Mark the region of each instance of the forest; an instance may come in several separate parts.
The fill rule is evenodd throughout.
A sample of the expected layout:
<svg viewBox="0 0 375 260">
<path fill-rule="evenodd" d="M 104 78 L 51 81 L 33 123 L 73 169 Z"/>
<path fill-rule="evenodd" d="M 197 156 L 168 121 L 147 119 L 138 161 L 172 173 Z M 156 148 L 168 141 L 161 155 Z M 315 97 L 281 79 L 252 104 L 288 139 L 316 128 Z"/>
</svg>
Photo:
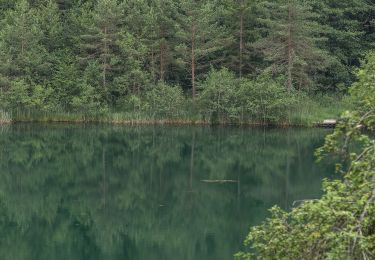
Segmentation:
<svg viewBox="0 0 375 260">
<path fill-rule="evenodd" d="M 187 0 L 0 0 L 0 116 L 2 121 L 55 120 L 81 120 L 126 121 L 132 119 L 148 121 L 164 119 L 185 122 L 208 122 L 306 125 L 326 117 L 336 117 L 351 104 L 345 98 L 349 87 L 356 79 L 356 71 L 367 52 L 374 48 L 375 28 L 375 4 L 369 0 L 320 0 L 308 1 L 286 0 L 207 0 L 201 1 Z"/>
</svg>

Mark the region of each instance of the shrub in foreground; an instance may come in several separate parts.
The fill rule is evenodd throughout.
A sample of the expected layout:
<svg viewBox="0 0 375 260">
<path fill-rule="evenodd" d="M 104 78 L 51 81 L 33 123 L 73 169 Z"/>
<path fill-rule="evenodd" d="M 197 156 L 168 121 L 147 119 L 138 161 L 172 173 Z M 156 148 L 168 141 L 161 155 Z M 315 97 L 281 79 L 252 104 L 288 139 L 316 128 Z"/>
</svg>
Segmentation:
<svg viewBox="0 0 375 260">
<path fill-rule="evenodd" d="M 226 69 L 212 70 L 205 81 L 201 82 L 200 87 L 201 91 L 199 95 L 200 107 L 203 115 L 208 115 L 211 121 L 220 121 L 249 122 L 266 124 L 285 121 L 288 115 L 288 111 L 295 105 L 295 97 L 294 93 L 288 93 L 283 85 L 269 78 L 262 76 L 254 80 L 246 79 L 239 80 L 234 74 Z"/>
<path fill-rule="evenodd" d="M 372 135 L 364 134 L 375 130 L 375 83 L 373 79 L 375 74 L 375 54 L 371 54 L 363 69 L 358 74 L 359 80 L 350 91 L 359 108 L 354 111 L 344 113 L 341 122 L 333 134 L 327 137 L 324 147 L 318 150 L 318 154 L 329 153 L 337 154 L 349 160 L 350 164 L 346 171 L 342 171 L 342 164 L 337 164 L 337 170 L 344 172 L 344 180 L 324 181 L 324 196 L 318 200 L 308 200 L 290 212 L 286 212 L 277 207 L 271 208 L 271 216 L 261 225 L 252 228 L 245 241 L 248 251 L 236 254 L 239 259 L 375 259 L 375 140 Z M 361 146 L 360 152 L 353 152 L 349 149 L 352 142 Z"/>
</svg>

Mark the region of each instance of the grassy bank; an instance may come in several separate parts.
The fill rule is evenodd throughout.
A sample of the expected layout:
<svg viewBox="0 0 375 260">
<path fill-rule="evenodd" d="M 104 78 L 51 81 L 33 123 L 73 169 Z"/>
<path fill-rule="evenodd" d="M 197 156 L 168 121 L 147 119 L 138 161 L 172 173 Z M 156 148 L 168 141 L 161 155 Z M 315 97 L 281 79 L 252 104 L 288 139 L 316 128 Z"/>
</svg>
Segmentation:
<svg viewBox="0 0 375 260">
<path fill-rule="evenodd" d="M 273 118 L 271 114 L 266 114 L 267 110 L 262 114 L 243 114 L 236 118 L 232 118 L 225 116 L 218 116 L 214 118 L 213 113 L 205 113 L 203 109 L 193 109 L 189 105 L 181 107 L 179 112 L 175 107 L 173 113 L 169 113 L 167 109 L 165 113 L 157 114 L 140 108 L 122 111 L 118 110 L 108 110 L 97 113 L 93 112 L 89 113 L 82 111 L 69 112 L 56 110 L 44 111 L 29 109 L 17 109 L 10 112 L 0 111 L 0 122 L 6 123 L 15 122 L 43 122 L 90 123 L 102 123 L 132 125 L 140 124 L 145 125 L 167 124 L 176 125 L 207 125 L 211 124 L 234 125 L 270 125 L 287 127 L 288 126 L 299 126 L 310 127 L 325 119 L 333 119 L 338 118 L 343 111 L 350 108 L 349 102 L 345 98 L 341 99 L 333 97 L 323 96 L 317 96 L 313 98 L 304 98 L 298 99 L 292 107 L 277 117 Z"/>
<path fill-rule="evenodd" d="M 14 122 L 86 122 L 124 124 L 205 124 L 242 125 L 307 126 L 311 126 L 326 119 L 337 119 L 342 112 L 350 108 L 349 103 L 340 93 L 319 95 L 312 91 L 306 92 L 295 90 L 287 90 L 282 82 L 265 76 L 260 76 L 254 79 L 238 79 L 235 74 L 226 69 L 211 71 L 205 80 L 201 81 L 197 86 L 198 92 L 193 98 L 191 94 L 179 86 L 172 86 L 160 81 L 143 93 L 129 93 L 113 101 L 109 95 L 104 101 L 91 92 L 85 97 L 72 96 L 63 102 L 55 99 L 55 96 L 39 96 L 39 91 L 33 94 L 26 91 L 22 96 L 1 96 L 0 103 L 3 110 L 8 112 Z M 17 90 L 11 93 L 21 93 Z"/>
<path fill-rule="evenodd" d="M 298 99 L 296 107 L 288 112 L 288 122 L 292 125 L 307 126 L 311 126 L 326 119 L 338 119 L 343 112 L 352 108 L 349 98 L 345 97 L 344 98 L 324 95 L 320 95 L 309 98 Z"/>
<path fill-rule="evenodd" d="M 8 124 L 12 122 L 12 119 L 10 114 L 9 113 L 2 110 L 0 110 L 0 124 Z"/>
</svg>

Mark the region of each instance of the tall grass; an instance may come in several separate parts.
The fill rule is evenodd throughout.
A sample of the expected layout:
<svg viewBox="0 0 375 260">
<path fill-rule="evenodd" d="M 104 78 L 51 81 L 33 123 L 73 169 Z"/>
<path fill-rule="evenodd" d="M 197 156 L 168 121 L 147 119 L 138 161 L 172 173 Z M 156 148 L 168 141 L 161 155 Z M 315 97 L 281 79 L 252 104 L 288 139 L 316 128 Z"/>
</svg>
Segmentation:
<svg viewBox="0 0 375 260">
<path fill-rule="evenodd" d="M 56 122 L 79 123 L 100 123 L 123 124 L 174 124 L 178 125 L 191 124 L 210 124 L 212 119 L 209 115 L 204 113 L 204 109 L 195 109 L 190 106 L 184 106 L 173 113 L 157 114 L 151 109 L 147 110 L 137 109 L 107 110 L 99 112 L 93 112 L 81 111 L 69 112 L 61 110 L 42 111 L 33 109 L 18 109 L 12 112 L 13 119 L 10 114 L 0 110 L 0 122 Z M 350 109 L 350 104 L 349 99 L 332 96 L 322 95 L 313 97 L 301 96 L 297 97 L 294 106 L 287 110 L 286 114 L 281 118 L 272 123 L 273 125 L 286 126 L 311 126 L 326 119 L 334 119 L 339 118 L 340 114 L 345 110 Z M 268 124 L 264 121 L 262 121 L 257 117 L 247 115 L 241 119 L 229 120 L 220 119 L 218 124 L 234 124 L 257 125 Z"/>
<path fill-rule="evenodd" d="M 66 112 L 61 110 L 49 111 L 43 111 L 32 109 L 23 109 L 14 111 L 13 110 L 14 122 L 37 122 L 46 123 L 50 122 L 73 123 L 101 123 L 124 124 L 186 124 L 209 123 L 201 119 L 200 114 L 186 113 L 180 113 L 179 116 L 156 115 L 150 111 L 135 110 L 127 111 L 110 110 L 102 112 L 89 112 L 84 111 Z"/>
<path fill-rule="evenodd" d="M 289 111 L 288 116 L 289 123 L 292 125 L 307 126 L 312 126 L 319 122 L 321 122 L 326 119 L 338 119 L 343 112 L 350 109 L 352 105 L 351 104 L 349 98 L 345 97 L 341 97 L 325 95 L 319 95 L 312 97 L 299 97 L 296 104 L 295 108 Z"/>
<path fill-rule="evenodd" d="M 10 114 L 11 113 L 6 112 L 2 110 L 0 110 L 0 124 L 9 123 L 13 122 L 12 121 L 12 118 Z"/>
</svg>

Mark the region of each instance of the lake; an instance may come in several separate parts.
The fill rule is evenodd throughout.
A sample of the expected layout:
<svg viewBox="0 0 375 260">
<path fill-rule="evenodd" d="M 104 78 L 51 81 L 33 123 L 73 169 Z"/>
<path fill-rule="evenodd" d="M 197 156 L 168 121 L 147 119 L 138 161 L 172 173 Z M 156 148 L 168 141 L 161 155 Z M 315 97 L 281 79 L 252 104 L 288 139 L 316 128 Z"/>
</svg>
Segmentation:
<svg viewBox="0 0 375 260">
<path fill-rule="evenodd" d="M 0 259 L 65 259 L 118 259 L 151 260 L 230 259 L 239 250 L 250 227 L 260 223 L 268 216 L 267 209 L 276 204 L 285 209 L 290 209 L 294 201 L 317 198 L 321 195 L 322 178 L 333 177 L 334 166 L 332 162 L 315 163 L 314 150 L 323 144 L 325 136 L 330 130 L 316 129 L 263 129 L 220 127 L 133 127 L 129 126 L 16 124 L 11 126 L 0 126 Z"/>
</svg>

